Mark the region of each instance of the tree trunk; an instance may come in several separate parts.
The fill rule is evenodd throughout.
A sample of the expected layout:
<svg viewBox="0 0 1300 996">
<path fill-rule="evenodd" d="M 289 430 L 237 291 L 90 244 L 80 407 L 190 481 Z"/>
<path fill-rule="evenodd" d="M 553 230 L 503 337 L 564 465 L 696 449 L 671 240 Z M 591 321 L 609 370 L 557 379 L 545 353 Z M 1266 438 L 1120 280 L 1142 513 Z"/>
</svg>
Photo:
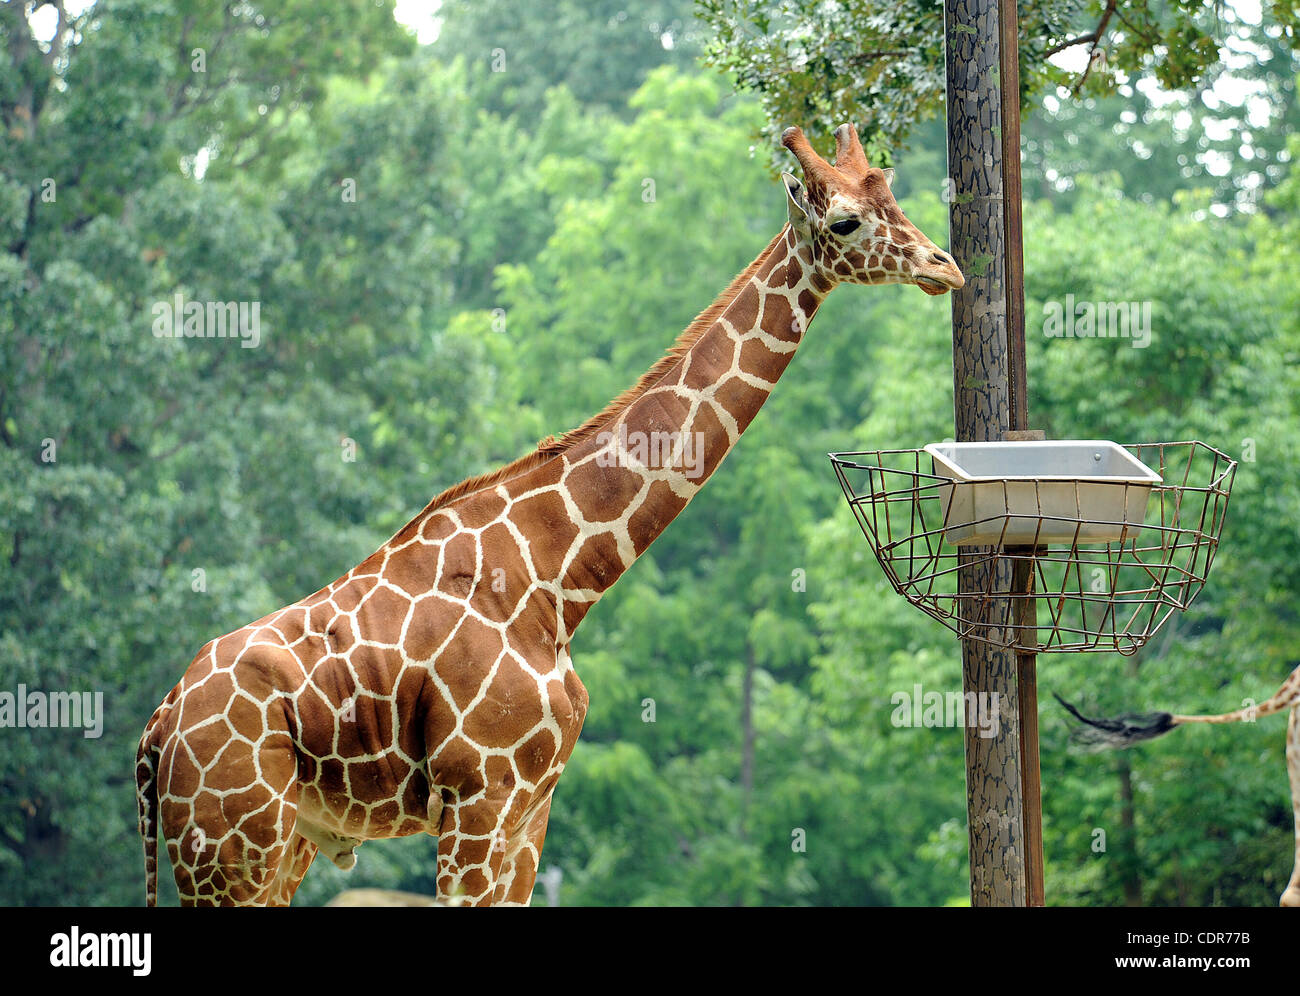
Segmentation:
<svg viewBox="0 0 1300 996">
<path fill-rule="evenodd" d="M 1019 102 L 1014 0 L 970 0 L 945 0 L 950 231 L 951 250 L 968 281 L 953 297 L 954 409 L 957 441 L 1003 440 L 1009 431 L 1027 429 L 1023 334 L 1023 287 L 1020 263 Z M 1002 720 L 996 737 L 984 737 L 968 716 L 965 733 L 972 905 L 1041 905 L 1041 846 L 1037 816 L 1036 701 L 1033 694 L 1031 655 L 965 639 L 962 652 L 964 692 L 997 697 Z M 980 567 L 971 563 L 981 551 L 962 552 L 958 577 L 959 593 L 1028 591 L 1029 572 L 1004 560 Z M 1030 619 L 1025 603 L 1004 597 L 989 600 L 977 611 L 972 600 L 961 599 L 963 615 L 979 611 L 988 634 Z M 1026 707 L 1036 712 L 1023 727 L 1028 743 L 1022 743 L 1022 693 Z M 1021 689 L 1020 668 L 1026 668 L 1030 684 Z"/>
<path fill-rule="evenodd" d="M 742 746 L 740 782 L 741 788 L 741 838 L 748 841 L 749 833 L 748 821 L 753 788 L 755 737 L 753 723 L 753 678 L 756 665 L 752 645 L 746 641 L 746 659 L 742 682 L 742 709 L 741 714 Z"/>
<path fill-rule="evenodd" d="M 1117 771 L 1119 776 L 1121 805 L 1120 822 L 1122 828 L 1120 862 L 1124 900 L 1126 907 L 1142 907 L 1142 884 L 1137 872 L 1136 837 L 1133 784 L 1131 767 L 1127 755 L 1121 754 L 1117 759 Z"/>
</svg>

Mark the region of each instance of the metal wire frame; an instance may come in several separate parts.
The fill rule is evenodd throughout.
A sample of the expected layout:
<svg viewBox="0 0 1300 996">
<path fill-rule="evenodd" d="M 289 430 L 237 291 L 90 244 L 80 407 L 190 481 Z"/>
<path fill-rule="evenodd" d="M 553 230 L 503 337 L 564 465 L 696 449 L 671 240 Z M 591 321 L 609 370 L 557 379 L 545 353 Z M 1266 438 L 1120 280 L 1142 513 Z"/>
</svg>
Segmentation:
<svg viewBox="0 0 1300 996">
<path fill-rule="evenodd" d="M 1098 484 L 1094 479 L 1075 478 L 1075 516 L 1044 515 L 1038 489 L 1049 482 L 1033 482 L 1039 515 L 1002 515 L 961 523 L 945 520 L 953 481 L 935 474 L 931 457 L 922 450 L 880 450 L 829 454 L 847 501 L 891 585 L 909 601 L 962 637 L 1001 647 L 1017 647 L 1038 652 L 1115 652 L 1132 655 L 1176 612 L 1188 608 L 1204 586 L 1219 543 L 1237 463 L 1216 448 L 1194 441 L 1132 444 L 1125 447 L 1162 478 L 1150 490 L 1141 524 L 1087 518 L 1086 502 L 1080 501 L 1078 483 Z M 1000 540 L 993 546 L 955 546 L 944 537 L 951 529 L 985 523 L 999 530 Z M 1084 526 L 1109 525 L 1119 538 L 1107 544 L 1079 538 Z M 1016 601 L 1031 598 L 1037 603 L 1037 626 L 1017 624 Z M 1138 507 L 1138 485 L 1117 481 L 1103 486 L 1124 489 L 1122 508 Z M 1013 564 L 1029 562 L 1027 591 L 1012 591 Z M 1014 519 L 1016 536 L 1033 535 L 1028 544 L 1005 542 Z M 982 567 L 983 584 L 971 588 L 969 567 Z M 1072 541 L 1039 543 L 1040 536 L 1072 535 Z"/>
</svg>

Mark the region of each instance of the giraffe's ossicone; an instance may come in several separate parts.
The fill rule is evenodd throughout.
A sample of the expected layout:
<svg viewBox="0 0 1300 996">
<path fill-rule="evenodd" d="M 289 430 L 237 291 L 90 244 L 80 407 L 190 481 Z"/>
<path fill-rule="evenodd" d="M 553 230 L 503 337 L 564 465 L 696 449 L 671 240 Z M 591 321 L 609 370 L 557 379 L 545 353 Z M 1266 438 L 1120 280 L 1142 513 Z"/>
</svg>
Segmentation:
<svg viewBox="0 0 1300 996">
<path fill-rule="evenodd" d="M 157 846 L 162 843 L 184 905 L 286 905 L 318 852 L 347 869 L 361 841 L 427 832 L 438 837 L 438 898 L 475 904 L 530 901 L 554 791 L 581 729 L 588 698 L 569 657 L 570 640 L 586 612 L 689 502 L 749 425 L 789 362 L 820 303 L 837 283 L 914 283 L 933 295 L 964 286 L 955 262 L 906 220 L 890 193 L 893 172 L 869 167 L 853 126 L 838 128 L 835 166 L 820 158 L 797 128 L 782 137 L 803 168 L 804 182 L 783 174 L 790 222 L 636 384 L 587 423 L 497 471 L 463 482 L 440 495 L 373 555 L 326 588 L 205 645 L 147 724 L 136 759 L 140 826 L 145 844 L 148 903 L 156 903 Z"/>
</svg>

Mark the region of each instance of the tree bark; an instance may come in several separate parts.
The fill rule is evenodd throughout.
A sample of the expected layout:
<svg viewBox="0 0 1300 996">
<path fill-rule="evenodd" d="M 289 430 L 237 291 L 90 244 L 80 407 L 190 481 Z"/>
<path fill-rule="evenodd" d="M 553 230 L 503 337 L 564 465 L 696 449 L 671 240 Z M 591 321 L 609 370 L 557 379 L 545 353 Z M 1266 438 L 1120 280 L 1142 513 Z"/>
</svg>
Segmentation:
<svg viewBox="0 0 1300 996">
<path fill-rule="evenodd" d="M 742 710 L 741 714 L 742 746 L 740 781 L 741 789 L 741 833 L 742 839 L 748 840 L 749 832 L 748 822 L 753 789 L 754 770 L 755 733 L 753 723 L 753 679 L 756 665 L 752 646 L 746 641 L 746 659 L 742 682 Z"/>
<path fill-rule="evenodd" d="M 1125 906 L 1142 907 L 1142 883 L 1137 874 L 1135 812 L 1132 773 L 1128 757 L 1122 753 L 1117 759 L 1117 770 L 1119 778 L 1121 805 L 1120 820 L 1122 831 L 1120 842 L 1121 849 L 1120 863 Z"/>
<path fill-rule="evenodd" d="M 1015 4 L 1009 0 L 1003 13 L 997 0 L 945 0 L 950 226 L 951 250 L 968 281 L 953 297 L 954 408 L 958 441 L 1001 440 L 1011 430 L 1027 428 L 1023 341 L 1023 288 L 1020 267 L 1018 76 L 1015 59 Z M 985 737 L 969 716 L 965 732 L 972 906 L 1041 905 L 1041 851 L 1037 814 L 1036 702 L 1033 693 L 1032 656 L 967 639 L 962 642 L 964 692 L 996 697 L 1001 718 L 996 736 Z M 958 586 L 963 616 L 978 614 L 985 633 L 1011 635 L 1008 627 L 1031 620 L 1025 601 L 1001 596 L 976 605 L 975 592 L 1028 592 L 1029 572 L 1004 559 L 983 567 L 972 562 L 989 551 L 974 550 L 961 553 Z M 1022 727 L 1022 696 L 1035 713 Z M 1027 824 L 1025 781 L 1033 798 Z M 1021 689 L 1020 668 L 1027 668 L 1028 685 Z M 1007 39 L 1007 60 L 1002 60 L 1003 39 Z"/>
</svg>

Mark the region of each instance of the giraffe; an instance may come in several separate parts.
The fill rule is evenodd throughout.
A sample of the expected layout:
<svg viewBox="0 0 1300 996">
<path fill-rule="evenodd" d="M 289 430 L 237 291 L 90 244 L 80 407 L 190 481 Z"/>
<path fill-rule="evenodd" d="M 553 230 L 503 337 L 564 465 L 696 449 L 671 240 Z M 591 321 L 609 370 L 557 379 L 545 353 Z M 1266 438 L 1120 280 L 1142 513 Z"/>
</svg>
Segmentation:
<svg viewBox="0 0 1300 996">
<path fill-rule="evenodd" d="M 1285 752 L 1292 800 L 1295 830 L 1295 858 L 1290 879 L 1280 898 L 1279 905 L 1283 907 L 1300 907 L 1300 667 L 1296 667 L 1275 694 L 1262 703 L 1227 713 L 1215 715 L 1180 715 L 1161 712 L 1144 715 L 1128 714 L 1115 719 L 1090 719 L 1081 715 L 1076 708 L 1058 696 L 1058 701 L 1073 715 L 1087 726 L 1076 739 L 1094 746 L 1124 748 L 1143 740 L 1152 739 L 1183 725 L 1194 724 L 1222 724 L 1244 721 L 1252 722 L 1257 718 L 1290 709 Z"/>
<path fill-rule="evenodd" d="M 789 222 L 637 382 L 586 423 L 507 465 L 445 490 L 369 558 L 323 589 L 205 645 L 147 723 L 136 760 L 139 825 L 145 848 L 146 902 L 156 905 L 158 844 L 164 845 L 183 905 L 287 905 L 317 852 L 347 870 L 362 840 L 426 833 L 437 837 L 437 898 L 457 905 L 527 904 L 531 898 L 556 783 L 577 741 L 589 699 L 570 658 L 570 640 L 588 610 L 698 493 L 763 405 L 826 294 L 839 283 L 912 283 L 934 296 L 965 284 L 958 265 L 906 219 L 891 194 L 892 171 L 869 166 L 854 126 L 838 127 L 834 165 L 817 154 L 799 128 L 786 129 L 781 141 L 801 165 L 805 180 L 782 173 Z"/>
</svg>

